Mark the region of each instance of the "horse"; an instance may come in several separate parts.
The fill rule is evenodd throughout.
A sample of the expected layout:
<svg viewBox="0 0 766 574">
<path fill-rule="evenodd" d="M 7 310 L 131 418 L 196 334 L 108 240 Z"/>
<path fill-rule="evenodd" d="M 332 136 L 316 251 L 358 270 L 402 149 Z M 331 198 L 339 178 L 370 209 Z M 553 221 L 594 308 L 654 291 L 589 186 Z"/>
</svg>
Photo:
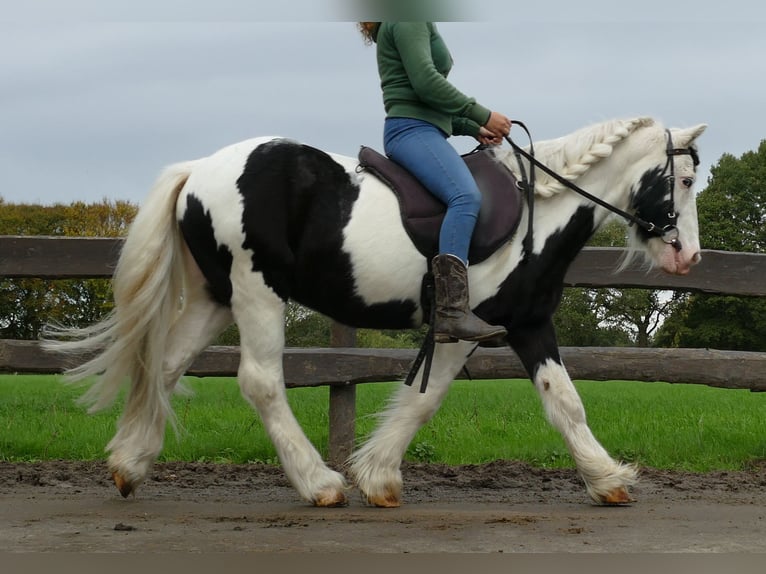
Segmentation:
<svg viewBox="0 0 766 574">
<path fill-rule="evenodd" d="M 237 378 L 241 393 L 260 415 L 289 481 L 304 500 L 321 507 L 346 505 L 350 479 L 368 505 L 394 508 L 402 503 L 401 461 L 414 435 L 435 413 L 477 342 L 435 343 L 426 393 L 402 384 L 379 415 L 378 427 L 355 449 L 340 472 L 329 467 L 303 432 L 287 402 L 283 375 L 284 323 L 287 302 L 293 300 L 352 327 L 389 329 L 414 328 L 426 322 L 421 282 L 428 269 L 428 258 L 418 250 L 404 228 L 397 199 L 388 185 L 354 158 L 327 152 L 283 137 L 262 137 L 235 143 L 204 158 L 170 165 L 161 173 L 129 229 L 112 278 L 114 309 L 103 321 L 83 328 L 51 328 L 45 345 L 54 351 L 84 357 L 67 374 L 70 380 L 88 379 L 92 384 L 83 397 L 93 411 L 109 406 L 127 380 L 128 390 L 116 433 L 106 447 L 110 472 L 120 493 L 127 498 L 144 480 L 162 449 L 166 425 L 174 420 L 169 397 L 196 356 L 232 323 L 238 324 L 242 346 Z M 519 357 L 540 396 L 548 421 L 561 433 L 591 499 L 600 504 L 628 504 L 638 474 L 634 465 L 613 459 L 590 431 L 584 407 L 560 357 L 552 318 L 562 296 L 565 271 L 612 209 L 649 224 L 629 226 L 630 253 L 671 274 L 685 274 L 701 259 L 694 187 L 698 159 L 696 141 L 707 125 L 669 129 L 649 116 L 597 122 L 557 139 L 537 142 L 535 158 L 498 145 L 491 149 L 493 159 L 516 175 L 530 171 L 534 163 L 546 168 L 534 181 L 535 209 L 523 205 L 520 229 L 532 222 L 533 238 L 525 253 L 523 233 L 515 233 L 482 261 L 469 266 L 470 306 L 484 321 L 507 328 L 505 342 Z M 586 197 L 571 191 L 587 189 Z"/>
</svg>

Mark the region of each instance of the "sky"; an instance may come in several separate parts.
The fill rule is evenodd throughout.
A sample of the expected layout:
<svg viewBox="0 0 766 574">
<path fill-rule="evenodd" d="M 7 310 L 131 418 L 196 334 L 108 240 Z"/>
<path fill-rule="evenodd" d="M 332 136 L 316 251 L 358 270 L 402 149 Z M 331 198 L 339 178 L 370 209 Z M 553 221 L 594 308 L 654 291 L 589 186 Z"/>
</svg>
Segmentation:
<svg viewBox="0 0 766 574">
<path fill-rule="evenodd" d="M 251 137 L 281 135 L 330 151 L 354 156 L 362 144 L 382 149 L 383 109 L 373 47 L 366 46 L 354 25 L 355 20 L 391 18 L 400 2 L 360 0 L 262 2 L 250 0 L 137 0 L 121 4 L 93 0 L 6 0 L 0 19 L 0 198 L 10 203 L 67 203 L 78 201 L 125 200 L 140 204 L 164 165 L 209 155 L 222 147 Z M 702 158 L 698 190 L 704 189 L 711 168 L 725 152 L 736 156 L 757 148 L 766 133 L 766 4 L 735 0 L 705 8 L 686 0 L 638 2 L 543 0 L 516 8 L 510 0 L 411 1 L 404 6 L 426 6 L 420 17 L 435 20 L 454 58 L 451 83 L 485 106 L 526 123 L 536 141 L 560 136 L 592 123 L 618 117 L 653 116 L 668 126 L 710 125 L 698 142 Z M 469 151 L 477 142 L 465 136 L 450 140 L 461 151 Z M 519 144 L 527 141 L 520 130 L 511 134 Z"/>
</svg>

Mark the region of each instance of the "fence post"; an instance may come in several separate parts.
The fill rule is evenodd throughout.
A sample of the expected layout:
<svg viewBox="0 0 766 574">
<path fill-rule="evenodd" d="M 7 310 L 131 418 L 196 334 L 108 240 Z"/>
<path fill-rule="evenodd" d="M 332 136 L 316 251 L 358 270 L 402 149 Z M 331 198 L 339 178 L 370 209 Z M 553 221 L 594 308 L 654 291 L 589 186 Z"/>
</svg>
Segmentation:
<svg viewBox="0 0 766 574">
<path fill-rule="evenodd" d="M 336 466 L 341 466 L 352 452 L 355 440 L 356 399 L 356 385 L 347 382 L 343 386 L 335 385 L 330 386 L 329 397 L 329 462 Z M 331 347 L 356 347 L 356 330 L 352 328 L 333 321 L 331 329 Z"/>
</svg>

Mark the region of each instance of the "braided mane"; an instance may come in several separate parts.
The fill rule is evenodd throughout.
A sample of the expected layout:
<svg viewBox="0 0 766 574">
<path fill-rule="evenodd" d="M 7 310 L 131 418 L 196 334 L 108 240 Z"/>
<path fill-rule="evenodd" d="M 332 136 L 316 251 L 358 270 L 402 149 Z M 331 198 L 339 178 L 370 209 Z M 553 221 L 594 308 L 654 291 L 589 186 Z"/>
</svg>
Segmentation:
<svg viewBox="0 0 766 574">
<path fill-rule="evenodd" d="M 655 121 L 647 116 L 628 120 L 611 120 L 586 127 L 570 134 L 559 138 L 534 143 L 536 158 L 568 181 L 575 181 L 602 159 L 610 156 L 615 145 L 628 137 L 640 127 L 653 125 Z M 542 197 L 549 197 L 562 191 L 566 188 L 556 180 L 538 169 L 536 173 L 535 193 Z M 503 149 L 496 152 L 497 159 L 505 164 L 518 176 L 518 166 L 513 150 Z"/>
</svg>

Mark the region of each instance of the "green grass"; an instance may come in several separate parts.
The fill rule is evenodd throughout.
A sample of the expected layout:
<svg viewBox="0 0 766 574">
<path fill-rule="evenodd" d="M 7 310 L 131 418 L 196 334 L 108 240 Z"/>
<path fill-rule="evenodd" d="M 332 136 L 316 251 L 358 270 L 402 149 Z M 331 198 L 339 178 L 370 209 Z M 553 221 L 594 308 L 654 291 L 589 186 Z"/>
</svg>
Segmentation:
<svg viewBox="0 0 766 574">
<path fill-rule="evenodd" d="M 766 395 L 704 386 L 629 382 L 583 382 L 577 382 L 594 433 L 613 456 L 648 467 L 702 471 L 746 468 L 752 461 L 766 459 Z M 538 397 L 529 381 L 457 381 L 435 418 L 419 432 L 408 449 L 408 460 L 454 464 L 475 464 L 499 459 L 522 460 L 543 467 L 567 467 L 574 466 L 561 437 L 545 420 Z M 121 406 L 90 416 L 75 402 L 82 390 L 61 384 L 55 376 L 0 375 L 0 460 L 19 461 L 50 459 L 104 459 L 103 448 L 112 436 Z M 178 435 L 169 429 L 161 460 L 276 463 L 276 455 L 257 416 L 240 396 L 235 380 L 211 378 L 187 380 L 195 396 L 176 396 L 173 401 L 181 430 Z M 290 403 L 311 441 L 326 455 L 328 432 L 328 388 L 288 390 Z M 360 439 L 373 429 L 376 413 L 399 383 L 359 385 L 357 392 L 357 434 Z"/>
</svg>

